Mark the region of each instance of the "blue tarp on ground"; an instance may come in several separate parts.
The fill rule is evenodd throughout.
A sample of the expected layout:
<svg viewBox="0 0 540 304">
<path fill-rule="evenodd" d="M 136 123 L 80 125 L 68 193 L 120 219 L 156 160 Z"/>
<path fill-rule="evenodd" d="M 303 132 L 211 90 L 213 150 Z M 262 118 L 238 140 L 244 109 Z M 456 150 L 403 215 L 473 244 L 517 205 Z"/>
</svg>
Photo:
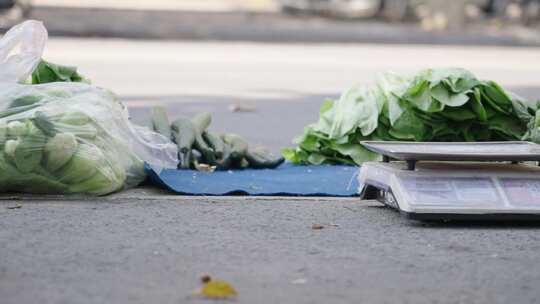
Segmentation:
<svg viewBox="0 0 540 304">
<path fill-rule="evenodd" d="M 252 169 L 228 171 L 202 172 L 190 170 L 178 170 L 166 169 L 159 174 L 148 168 L 151 183 L 162 186 L 179 194 L 190 195 L 236 195 L 289 196 L 337 196 L 344 197 L 357 195 L 358 183 L 356 176 L 359 168 L 351 166 L 300 166 L 286 163 L 275 169 Z"/>
</svg>

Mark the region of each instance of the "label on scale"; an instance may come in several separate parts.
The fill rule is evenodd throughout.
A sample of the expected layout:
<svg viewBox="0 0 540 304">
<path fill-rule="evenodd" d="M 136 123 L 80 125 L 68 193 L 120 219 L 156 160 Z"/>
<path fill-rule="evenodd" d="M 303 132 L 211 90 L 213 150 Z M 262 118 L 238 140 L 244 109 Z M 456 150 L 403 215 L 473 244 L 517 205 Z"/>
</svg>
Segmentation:
<svg viewBox="0 0 540 304">
<path fill-rule="evenodd" d="M 408 176 L 401 179 L 403 185 L 413 201 L 417 204 L 457 206 L 463 206 L 469 203 L 488 205 L 503 205 L 502 201 L 493 182 L 490 178 L 449 178 L 427 177 L 412 177 Z"/>
<path fill-rule="evenodd" d="M 501 178 L 500 182 L 503 187 L 510 204 L 514 206 L 525 207 L 540 207 L 540 179 L 507 178 Z"/>
</svg>

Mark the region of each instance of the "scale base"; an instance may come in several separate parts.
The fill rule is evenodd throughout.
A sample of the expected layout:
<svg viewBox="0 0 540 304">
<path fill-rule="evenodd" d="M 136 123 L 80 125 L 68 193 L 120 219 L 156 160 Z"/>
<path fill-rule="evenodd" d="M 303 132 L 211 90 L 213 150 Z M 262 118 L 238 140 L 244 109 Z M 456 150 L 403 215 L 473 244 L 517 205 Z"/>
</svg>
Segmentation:
<svg viewBox="0 0 540 304">
<path fill-rule="evenodd" d="M 397 204 L 396 200 L 392 193 L 391 189 L 386 190 L 377 188 L 377 186 L 371 185 L 366 185 L 360 196 L 364 200 L 376 200 L 398 212 L 408 219 L 413 220 L 430 222 L 453 221 L 480 221 L 491 222 L 495 221 L 506 222 L 540 222 L 540 214 L 505 213 L 491 213 L 475 214 L 453 213 L 423 213 L 409 212 L 401 210 Z"/>
<path fill-rule="evenodd" d="M 408 218 L 425 221 L 540 221 L 540 168 L 531 165 L 519 164 L 512 165 L 499 163 L 427 162 L 419 163 L 415 171 L 409 171 L 405 162 L 395 162 L 389 163 L 369 162 L 362 166 L 359 176 L 361 199 L 375 199 L 390 207 L 395 209 Z"/>
</svg>

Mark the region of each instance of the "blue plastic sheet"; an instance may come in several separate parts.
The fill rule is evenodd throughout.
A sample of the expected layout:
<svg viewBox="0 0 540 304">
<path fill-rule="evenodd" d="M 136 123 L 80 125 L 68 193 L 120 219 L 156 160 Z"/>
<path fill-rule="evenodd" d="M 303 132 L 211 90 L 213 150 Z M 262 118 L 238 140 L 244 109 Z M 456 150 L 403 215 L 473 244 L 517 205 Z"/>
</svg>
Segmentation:
<svg viewBox="0 0 540 304">
<path fill-rule="evenodd" d="M 356 176 L 359 168 L 351 166 L 331 166 L 327 165 L 317 166 L 300 166 L 286 163 L 275 169 L 251 169 L 228 171 L 202 172 L 190 170 L 176 170 L 166 169 L 159 174 L 148 168 L 151 182 L 166 188 L 179 194 L 190 195 L 246 195 L 269 196 L 334 196 L 338 197 L 357 196 L 358 182 Z"/>
</svg>

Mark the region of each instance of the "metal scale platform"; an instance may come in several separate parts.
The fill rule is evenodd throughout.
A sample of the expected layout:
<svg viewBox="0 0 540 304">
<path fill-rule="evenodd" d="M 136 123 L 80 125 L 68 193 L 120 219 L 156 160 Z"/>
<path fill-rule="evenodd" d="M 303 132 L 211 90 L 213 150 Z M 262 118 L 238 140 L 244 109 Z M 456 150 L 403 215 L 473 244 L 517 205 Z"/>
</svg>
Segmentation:
<svg viewBox="0 0 540 304">
<path fill-rule="evenodd" d="M 366 141 L 361 143 L 365 148 L 383 155 L 383 162 L 368 162 L 362 165 L 359 176 L 361 199 L 376 199 L 389 206 L 398 210 L 409 218 L 421 220 L 529 220 L 540 221 L 540 168 L 537 164 L 540 160 L 540 145 L 528 142 L 431 143 Z"/>
</svg>

